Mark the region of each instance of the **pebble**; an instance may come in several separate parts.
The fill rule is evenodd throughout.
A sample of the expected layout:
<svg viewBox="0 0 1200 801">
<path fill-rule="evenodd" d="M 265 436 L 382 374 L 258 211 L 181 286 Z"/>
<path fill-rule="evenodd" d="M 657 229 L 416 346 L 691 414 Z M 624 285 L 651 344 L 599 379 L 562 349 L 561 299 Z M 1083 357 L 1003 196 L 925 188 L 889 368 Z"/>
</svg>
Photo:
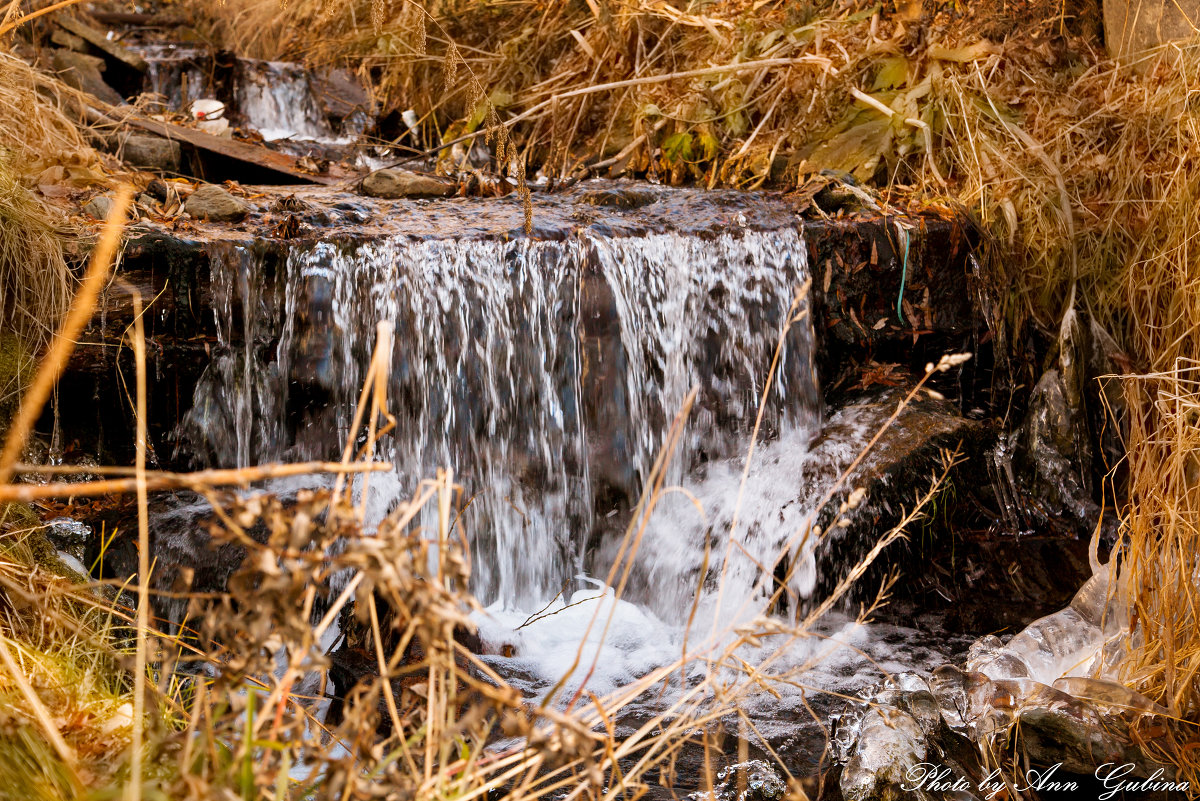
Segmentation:
<svg viewBox="0 0 1200 801">
<path fill-rule="evenodd" d="M 244 201 L 235 197 L 220 186 L 206 184 L 198 188 L 189 196 L 184 205 L 184 210 L 194 218 L 218 222 L 235 222 L 244 219 L 250 211 L 250 206 Z"/>
</svg>

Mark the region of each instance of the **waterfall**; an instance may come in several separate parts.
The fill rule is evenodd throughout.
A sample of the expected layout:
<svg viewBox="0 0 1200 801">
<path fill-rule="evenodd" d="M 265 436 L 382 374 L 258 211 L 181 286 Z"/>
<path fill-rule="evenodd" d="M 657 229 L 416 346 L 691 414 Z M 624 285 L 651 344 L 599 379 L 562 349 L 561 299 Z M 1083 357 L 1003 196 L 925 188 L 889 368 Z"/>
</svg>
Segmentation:
<svg viewBox="0 0 1200 801">
<path fill-rule="evenodd" d="M 236 74 L 236 102 L 238 108 L 251 126 L 260 132 L 265 140 L 270 141 L 286 138 L 313 140 L 333 140 L 335 133 L 327 118 L 319 109 L 309 70 L 298 64 L 247 59 L 238 59 Z"/>
<path fill-rule="evenodd" d="M 212 65 L 212 54 L 208 47 L 181 43 L 146 43 L 131 45 L 131 49 L 144 58 L 148 66 L 145 91 L 157 96 L 168 110 L 184 111 L 192 100 L 213 95 L 211 83 L 202 64 Z"/>
<path fill-rule="evenodd" d="M 794 229 L 729 233 L 707 238 L 665 233 L 623 238 L 580 233 L 561 241 L 421 240 L 397 237 L 365 242 L 322 242 L 297 246 L 280 259 L 265 248 L 230 244 L 214 248 L 211 262 L 218 345 L 179 430 L 181 447 L 202 464 L 227 466 L 336 456 L 346 439 L 378 320 L 388 320 L 396 328 L 389 395 L 397 427 L 380 448 L 398 470 L 395 485 L 373 484 L 373 504 L 397 503 L 440 466 L 452 466 L 465 491 L 464 527 L 471 537 L 475 591 L 483 599 L 519 608 L 550 599 L 604 547 L 611 517 L 635 503 L 672 419 L 694 386 L 699 395 L 680 453 L 674 458 L 672 481 L 712 460 L 733 456 L 745 445 L 787 311 L 808 274 L 803 239 Z M 763 417 L 766 432 L 811 428 L 819 415 L 811 322 L 791 326 Z"/>
</svg>

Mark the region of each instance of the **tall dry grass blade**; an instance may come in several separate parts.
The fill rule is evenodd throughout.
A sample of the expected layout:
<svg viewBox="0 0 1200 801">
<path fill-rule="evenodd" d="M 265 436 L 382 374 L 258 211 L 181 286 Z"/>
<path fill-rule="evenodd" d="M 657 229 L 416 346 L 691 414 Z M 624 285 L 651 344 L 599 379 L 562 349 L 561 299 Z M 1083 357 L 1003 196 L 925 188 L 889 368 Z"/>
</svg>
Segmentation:
<svg viewBox="0 0 1200 801">
<path fill-rule="evenodd" d="M 135 287 L 126 286 L 132 297 L 134 312 L 134 333 L 133 342 L 136 372 L 136 435 L 135 476 L 138 518 L 138 569 L 133 712 L 133 735 L 131 748 L 130 775 L 126 796 L 130 801 L 141 801 L 142 789 L 143 736 L 146 717 L 145 711 L 149 622 L 150 550 L 146 467 L 147 423 L 146 354 L 142 296 Z"/>
</svg>

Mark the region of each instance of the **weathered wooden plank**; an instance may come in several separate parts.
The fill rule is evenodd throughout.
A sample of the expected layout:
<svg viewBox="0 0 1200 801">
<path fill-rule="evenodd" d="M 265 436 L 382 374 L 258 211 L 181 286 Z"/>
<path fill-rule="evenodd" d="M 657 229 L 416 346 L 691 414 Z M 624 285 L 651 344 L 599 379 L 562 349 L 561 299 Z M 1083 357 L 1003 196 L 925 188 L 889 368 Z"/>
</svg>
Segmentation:
<svg viewBox="0 0 1200 801">
<path fill-rule="evenodd" d="M 140 72 L 145 72 L 149 69 L 147 62 L 140 56 L 115 42 L 109 40 L 104 33 L 76 18 L 66 15 L 60 15 L 55 18 L 55 22 L 66 31 L 84 40 L 110 57 Z"/>
<path fill-rule="evenodd" d="M 127 125 L 173 140 L 200 151 L 247 165 L 256 173 L 261 172 L 267 175 L 241 179 L 251 183 L 308 183 L 332 185 L 350 177 L 332 171 L 326 175 L 317 175 L 298 170 L 294 158 L 258 145 L 217 136 L 205 132 L 139 116 L 131 116 L 122 121 Z M 196 177 L 212 180 L 214 176 L 200 175 Z"/>
</svg>

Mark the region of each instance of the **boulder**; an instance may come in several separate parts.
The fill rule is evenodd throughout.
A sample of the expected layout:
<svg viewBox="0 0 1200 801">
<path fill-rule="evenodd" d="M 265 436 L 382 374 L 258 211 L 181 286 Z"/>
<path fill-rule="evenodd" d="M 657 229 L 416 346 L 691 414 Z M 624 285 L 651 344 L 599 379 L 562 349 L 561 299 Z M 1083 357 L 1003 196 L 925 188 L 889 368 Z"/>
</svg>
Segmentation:
<svg viewBox="0 0 1200 801">
<path fill-rule="evenodd" d="M 184 210 L 194 218 L 218 222 L 235 222 L 244 219 L 250 211 L 250 206 L 244 201 L 235 197 L 220 186 L 206 184 L 195 190 L 188 198 L 184 205 Z"/>
<path fill-rule="evenodd" d="M 353 73 L 345 69 L 336 68 L 315 72 L 312 77 L 313 93 L 323 113 L 330 119 L 342 120 L 356 112 L 373 113 L 374 105 L 361 83 Z"/>
<path fill-rule="evenodd" d="M 398 169 L 389 168 L 376 171 L 364 178 L 361 185 L 362 192 L 368 196 L 387 199 L 396 199 L 414 197 L 446 197 L 454 194 L 458 188 L 454 183 L 434 176 Z"/>
<path fill-rule="evenodd" d="M 123 137 L 121 143 L 121 153 L 124 160 L 135 167 L 152 170 L 178 172 L 181 161 L 181 148 L 178 142 L 155 136 L 130 134 Z"/>
<path fill-rule="evenodd" d="M 1200 0 L 1104 0 L 1103 5 L 1105 40 L 1110 55 L 1115 58 L 1130 57 L 1171 41 L 1194 38 L 1200 27 Z"/>
<path fill-rule="evenodd" d="M 66 84 L 74 88 L 92 95 L 100 100 L 113 105 L 120 105 L 125 101 L 119 93 L 106 83 L 101 74 L 105 68 L 104 60 L 92 56 L 66 49 L 56 49 L 50 52 L 50 63 L 52 68 Z"/>
</svg>

